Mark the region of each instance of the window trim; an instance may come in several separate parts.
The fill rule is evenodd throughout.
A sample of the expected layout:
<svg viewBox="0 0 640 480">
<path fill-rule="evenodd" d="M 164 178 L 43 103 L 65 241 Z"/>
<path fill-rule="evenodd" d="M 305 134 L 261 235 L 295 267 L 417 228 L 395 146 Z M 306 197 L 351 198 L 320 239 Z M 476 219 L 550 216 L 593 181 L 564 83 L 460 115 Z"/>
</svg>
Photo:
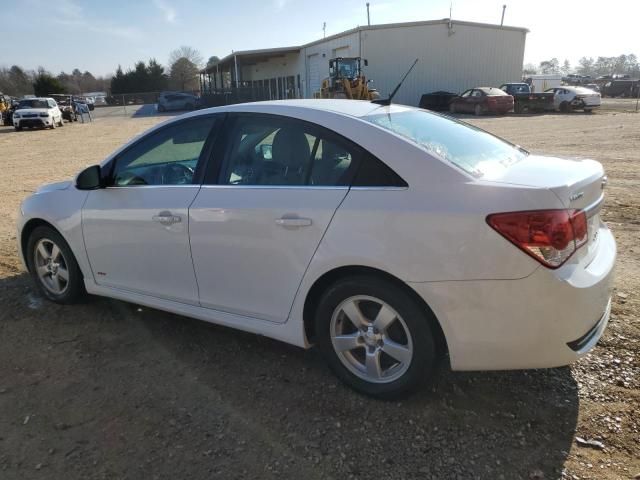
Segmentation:
<svg viewBox="0 0 640 480">
<path fill-rule="evenodd" d="M 179 119 L 171 122 L 146 134 L 128 146 L 112 158 L 109 161 L 103 168 L 103 179 L 106 183 L 106 188 L 137 188 L 162 187 L 181 187 L 202 185 L 205 173 L 208 165 L 211 161 L 214 146 L 217 142 L 219 135 L 226 123 L 226 112 L 219 112 Z M 191 184 L 177 185 L 123 185 L 119 186 L 113 184 L 113 176 L 116 164 L 121 157 L 144 141 L 166 130 L 188 122 L 213 117 L 215 121 L 205 141 L 198 160 Z M 219 127 L 215 127 L 219 121 Z"/>
</svg>

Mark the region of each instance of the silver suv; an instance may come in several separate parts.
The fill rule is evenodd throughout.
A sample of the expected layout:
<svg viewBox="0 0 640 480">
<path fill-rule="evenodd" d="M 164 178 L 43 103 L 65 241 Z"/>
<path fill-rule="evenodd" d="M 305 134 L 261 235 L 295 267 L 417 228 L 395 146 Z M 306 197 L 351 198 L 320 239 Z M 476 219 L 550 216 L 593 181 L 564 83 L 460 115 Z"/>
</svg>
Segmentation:
<svg viewBox="0 0 640 480">
<path fill-rule="evenodd" d="M 161 112 L 172 110 L 192 110 L 199 106 L 200 100 L 198 96 L 192 94 L 179 92 L 162 92 L 159 97 L 157 107 L 158 111 Z"/>
</svg>

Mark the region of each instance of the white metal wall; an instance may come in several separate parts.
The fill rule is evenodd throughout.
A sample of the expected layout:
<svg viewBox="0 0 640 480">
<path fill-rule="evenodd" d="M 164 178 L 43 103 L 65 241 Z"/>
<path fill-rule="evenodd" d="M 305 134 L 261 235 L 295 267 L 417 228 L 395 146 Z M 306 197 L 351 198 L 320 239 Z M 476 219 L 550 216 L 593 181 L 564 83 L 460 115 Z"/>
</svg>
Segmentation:
<svg viewBox="0 0 640 480">
<path fill-rule="evenodd" d="M 394 102 L 417 106 L 422 94 L 442 90 L 458 93 L 475 86 L 497 86 L 505 82 L 521 81 L 526 32 L 518 30 L 456 24 L 454 20 L 451 31 L 446 23 L 442 24 L 407 26 L 366 30 L 362 31 L 363 57 L 368 59 L 369 64 L 364 73 L 370 78 L 383 97 L 393 90 L 413 61 L 418 58 L 418 63 L 395 98 Z"/>
</svg>

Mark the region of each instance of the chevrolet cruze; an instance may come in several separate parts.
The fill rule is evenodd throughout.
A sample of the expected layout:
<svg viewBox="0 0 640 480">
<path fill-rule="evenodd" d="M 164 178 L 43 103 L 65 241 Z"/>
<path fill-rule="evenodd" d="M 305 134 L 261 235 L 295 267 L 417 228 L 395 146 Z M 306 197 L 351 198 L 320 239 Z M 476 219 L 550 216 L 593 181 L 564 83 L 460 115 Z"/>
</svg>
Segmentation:
<svg viewBox="0 0 640 480">
<path fill-rule="evenodd" d="M 86 293 L 128 301 L 271 337 L 302 347 L 317 345 L 338 377 L 360 392 L 383 398 L 397 397 L 416 389 L 428 378 L 438 357 L 446 357 L 454 370 L 542 368 L 569 364 L 595 346 L 608 322 L 616 247 L 612 234 L 600 218 L 606 177 L 599 162 L 538 156 L 488 133 L 445 116 L 410 107 L 344 100 L 302 100 L 235 105 L 198 111 L 164 122 L 120 148 L 101 163 L 80 172 L 74 180 L 44 186 L 22 203 L 18 224 L 18 243 L 24 263 L 42 294 L 56 303 L 73 303 Z"/>
</svg>

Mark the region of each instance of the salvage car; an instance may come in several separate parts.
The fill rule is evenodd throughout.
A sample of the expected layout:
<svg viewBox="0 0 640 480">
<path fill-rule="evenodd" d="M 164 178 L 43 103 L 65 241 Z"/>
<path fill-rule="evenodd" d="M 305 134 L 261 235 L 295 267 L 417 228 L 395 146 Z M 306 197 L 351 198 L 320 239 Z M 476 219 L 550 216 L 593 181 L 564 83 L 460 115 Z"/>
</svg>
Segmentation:
<svg viewBox="0 0 640 480">
<path fill-rule="evenodd" d="M 54 129 L 58 126 L 64 126 L 62 113 L 57 104 L 53 98 L 41 98 L 36 97 L 32 98 L 24 98 L 20 100 L 16 109 L 13 114 L 13 124 L 16 131 L 20 131 L 25 127 L 32 128 L 39 127 L 44 128 L 48 127 Z"/>
<path fill-rule="evenodd" d="M 514 98 L 499 88 L 489 87 L 477 87 L 479 88 L 470 89 L 464 92 L 458 97 L 452 99 L 449 105 L 449 109 L 451 113 L 473 113 L 477 116 L 488 113 L 491 113 L 503 115 L 512 110 L 514 106 Z"/>
<path fill-rule="evenodd" d="M 43 186 L 21 204 L 17 228 L 19 254 L 42 296 L 63 304 L 76 302 L 86 293 L 110 297 L 256 333 L 302 347 L 317 345 L 338 377 L 357 391 L 381 398 L 396 398 L 420 387 L 430 377 L 437 359 L 445 357 L 453 370 L 517 369 L 564 366 L 589 352 L 602 335 L 609 318 L 616 244 L 600 215 L 606 178 L 600 162 L 539 156 L 456 119 L 412 107 L 375 104 L 365 101 L 323 99 L 278 101 L 232 105 L 193 112 L 162 123 L 118 149 L 100 164 L 88 167 L 73 180 Z"/>
<path fill-rule="evenodd" d="M 583 87 L 563 86 L 548 89 L 547 92 L 554 92 L 554 106 L 556 110 L 567 113 L 576 110 L 582 110 L 586 113 L 591 113 L 593 109 L 601 107 L 601 97 L 600 93 L 594 91 Z"/>
<path fill-rule="evenodd" d="M 164 92 L 159 95 L 157 106 L 157 110 L 160 112 L 175 110 L 194 110 L 200 103 L 200 98 L 197 96 L 192 94 L 177 92 Z"/>
</svg>

